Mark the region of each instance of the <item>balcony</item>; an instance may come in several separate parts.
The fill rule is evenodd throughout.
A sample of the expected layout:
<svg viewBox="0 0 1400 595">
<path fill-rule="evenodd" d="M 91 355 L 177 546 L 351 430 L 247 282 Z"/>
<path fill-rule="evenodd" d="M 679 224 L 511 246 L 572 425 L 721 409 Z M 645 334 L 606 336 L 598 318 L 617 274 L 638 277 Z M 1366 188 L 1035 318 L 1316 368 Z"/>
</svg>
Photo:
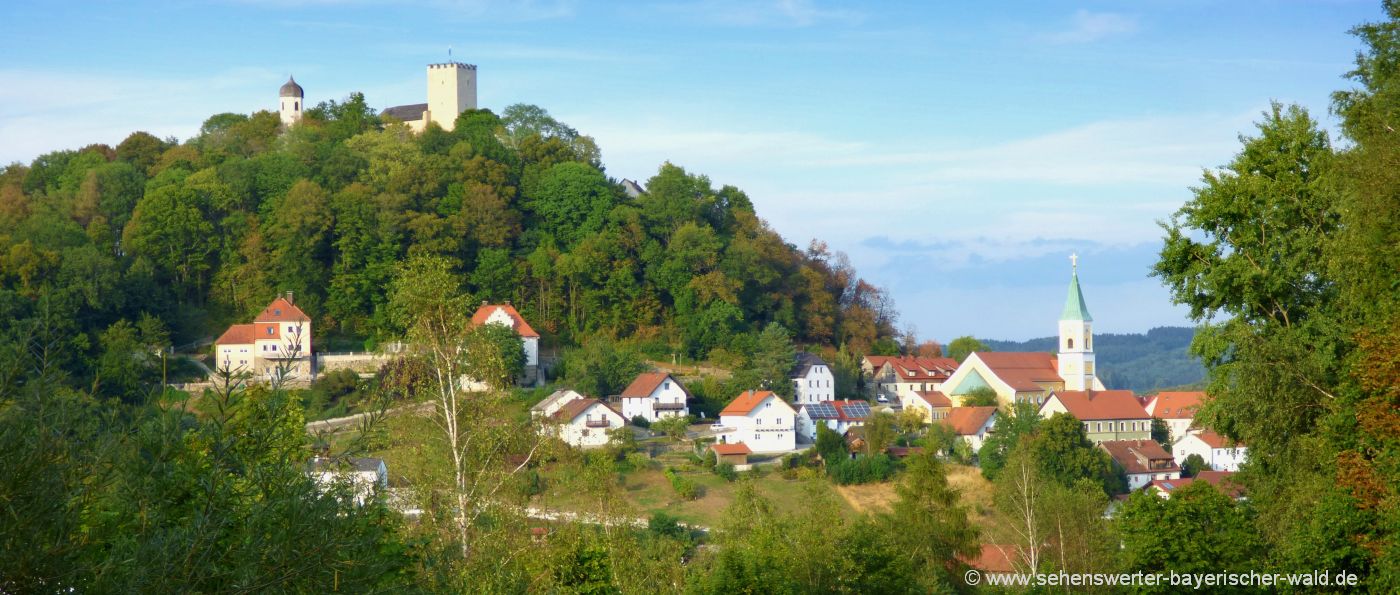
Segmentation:
<svg viewBox="0 0 1400 595">
<path fill-rule="evenodd" d="M 586 427 L 591 428 L 608 428 L 609 424 L 608 420 L 604 419 L 588 419 L 585 423 Z"/>
<path fill-rule="evenodd" d="M 653 402 L 653 411 L 677 411 L 684 410 L 687 406 L 683 403 L 669 403 Z"/>
</svg>

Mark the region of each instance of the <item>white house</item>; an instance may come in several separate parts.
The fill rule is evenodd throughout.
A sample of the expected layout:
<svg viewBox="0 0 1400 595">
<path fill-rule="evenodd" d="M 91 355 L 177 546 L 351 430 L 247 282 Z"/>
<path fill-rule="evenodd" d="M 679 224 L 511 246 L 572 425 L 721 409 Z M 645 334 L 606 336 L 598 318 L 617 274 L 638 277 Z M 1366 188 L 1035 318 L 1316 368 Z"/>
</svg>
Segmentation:
<svg viewBox="0 0 1400 595">
<path fill-rule="evenodd" d="M 311 319 L 293 303 L 291 292 L 274 299 L 255 319 L 253 323 L 233 325 L 215 341 L 216 368 L 236 374 L 245 374 L 262 379 L 271 379 L 284 369 L 289 379 L 309 380 L 312 376 L 312 334 Z"/>
<path fill-rule="evenodd" d="M 1115 465 L 1124 470 L 1130 490 L 1137 490 L 1146 486 L 1156 480 L 1174 480 L 1180 478 L 1180 468 L 1173 460 L 1172 455 L 1164 450 L 1157 442 L 1150 440 L 1121 440 L 1100 442 L 1098 446 L 1109 454 Z"/>
<path fill-rule="evenodd" d="M 864 425 L 871 414 L 871 407 L 867 401 L 840 400 L 798 405 L 796 427 L 798 434 L 808 441 L 815 441 L 818 424 L 823 424 L 840 435 L 844 435 L 848 429 Z"/>
<path fill-rule="evenodd" d="M 363 505 L 378 490 L 388 489 L 387 467 L 384 461 L 378 458 L 355 458 L 347 460 L 337 460 L 324 457 L 314 457 L 307 466 L 307 474 L 323 492 L 342 482 L 347 483 L 356 504 Z"/>
<path fill-rule="evenodd" d="M 801 352 L 796 355 L 796 364 L 788 375 L 794 386 L 794 403 L 798 405 L 831 401 L 835 399 L 834 388 L 834 377 L 830 368 L 819 356 L 806 352 Z"/>
<path fill-rule="evenodd" d="M 521 338 L 526 357 L 525 368 L 524 372 L 526 383 L 533 383 L 538 377 L 539 353 L 539 343 L 540 335 L 528 324 L 514 307 L 508 302 L 504 304 L 489 304 L 484 301 L 472 317 L 473 326 L 484 324 L 499 324 L 514 330 Z"/>
<path fill-rule="evenodd" d="M 1175 461 L 1180 465 L 1192 454 L 1198 454 L 1212 470 L 1233 472 L 1238 471 L 1242 463 L 1247 459 L 1248 449 L 1245 445 L 1236 443 L 1212 431 L 1195 429 L 1188 432 L 1173 443 L 1172 450 Z"/>
<path fill-rule="evenodd" d="M 902 409 L 908 411 L 916 411 L 920 413 L 926 422 L 936 422 L 947 417 L 952 408 L 952 401 L 940 391 L 907 391 L 900 395 Z"/>
<path fill-rule="evenodd" d="M 552 415 L 558 437 L 565 442 L 576 447 L 586 448 L 606 445 L 610 441 L 609 431 L 626 427 L 626 421 L 620 414 L 598 399 L 584 398 L 568 401 Z"/>
<path fill-rule="evenodd" d="M 950 410 L 946 418 L 937 422 L 946 425 L 951 428 L 956 436 L 968 443 L 973 451 L 979 450 L 993 427 L 998 413 L 998 408 L 994 406 L 978 406 L 976 407 L 955 407 Z"/>
<path fill-rule="evenodd" d="M 546 418 L 552 416 L 567 403 L 575 400 L 585 398 L 582 394 L 570 389 L 564 389 L 556 391 L 537 404 L 530 408 L 532 418 Z"/>
<path fill-rule="evenodd" d="M 793 450 L 796 444 L 796 411 L 774 392 L 749 390 L 741 394 L 720 412 L 720 421 L 716 434 L 719 442 L 724 444 L 745 443 L 755 453 L 787 452 Z"/>
<path fill-rule="evenodd" d="M 689 414 L 687 403 L 689 395 L 684 386 L 670 375 L 663 372 L 648 372 L 639 375 L 620 395 L 621 413 L 629 422 L 638 417 L 654 422 L 664 418 L 676 416 L 685 416 Z"/>
<path fill-rule="evenodd" d="M 1164 420 L 1171 432 L 1171 440 L 1174 441 L 1186 435 L 1193 424 L 1195 412 L 1199 409 L 1204 392 L 1194 391 L 1190 392 L 1160 392 L 1149 400 L 1146 410 L 1151 417 Z"/>
</svg>

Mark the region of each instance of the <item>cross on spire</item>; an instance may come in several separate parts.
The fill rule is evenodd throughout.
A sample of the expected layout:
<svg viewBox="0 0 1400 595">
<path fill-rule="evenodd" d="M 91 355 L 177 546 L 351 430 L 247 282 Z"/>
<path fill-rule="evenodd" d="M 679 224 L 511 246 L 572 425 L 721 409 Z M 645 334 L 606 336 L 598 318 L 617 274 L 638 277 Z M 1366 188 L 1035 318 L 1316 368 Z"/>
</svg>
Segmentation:
<svg viewBox="0 0 1400 595">
<path fill-rule="evenodd" d="M 1078 256 L 1076 252 L 1072 252 L 1069 258 L 1072 264 L 1072 268 L 1075 273 L 1077 273 L 1077 264 Z"/>
</svg>

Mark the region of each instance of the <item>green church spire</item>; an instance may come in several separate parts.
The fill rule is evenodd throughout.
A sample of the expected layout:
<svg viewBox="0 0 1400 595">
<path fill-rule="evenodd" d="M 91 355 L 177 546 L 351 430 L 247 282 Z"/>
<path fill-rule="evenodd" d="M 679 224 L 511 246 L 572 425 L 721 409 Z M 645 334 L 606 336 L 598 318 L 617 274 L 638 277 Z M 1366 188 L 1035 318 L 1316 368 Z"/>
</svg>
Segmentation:
<svg viewBox="0 0 1400 595">
<path fill-rule="evenodd" d="M 1077 254 L 1070 255 L 1073 271 L 1066 302 L 1062 313 L 1061 320 L 1077 320 L 1089 322 L 1092 318 L 1089 313 L 1081 290 L 1077 275 Z"/>
</svg>

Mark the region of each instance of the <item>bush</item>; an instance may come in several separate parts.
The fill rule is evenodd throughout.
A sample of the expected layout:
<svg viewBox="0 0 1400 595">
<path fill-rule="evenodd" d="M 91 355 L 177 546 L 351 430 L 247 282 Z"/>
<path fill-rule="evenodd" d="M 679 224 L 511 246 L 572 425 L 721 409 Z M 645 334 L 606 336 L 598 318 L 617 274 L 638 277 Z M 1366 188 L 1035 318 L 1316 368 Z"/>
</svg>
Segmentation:
<svg viewBox="0 0 1400 595">
<path fill-rule="evenodd" d="M 713 469 L 714 473 L 729 482 L 735 482 L 738 478 L 738 474 L 733 464 L 726 462 L 715 465 Z"/>
<path fill-rule="evenodd" d="M 717 456 L 714 450 L 707 448 L 701 456 L 700 464 L 707 468 L 714 469 L 717 464 Z"/>
<path fill-rule="evenodd" d="M 667 468 L 665 474 L 678 496 L 687 501 L 694 500 L 700 496 L 700 486 L 693 481 L 681 475 L 673 468 Z"/>
<path fill-rule="evenodd" d="M 882 453 L 871 456 L 860 456 L 854 459 L 847 459 L 836 462 L 828 462 L 826 466 L 828 476 L 839 485 L 862 484 L 888 480 L 893 475 L 895 468 L 893 459 Z"/>
<path fill-rule="evenodd" d="M 630 423 L 634 426 L 645 429 L 649 429 L 651 425 L 651 422 L 641 415 L 637 415 L 632 418 Z"/>
<path fill-rule="evenodd" d="M 761 478 L 765 474 L 761 466 L 753 465 L 747 472 L 748 476 L 752 479 L 757 479 Z"/>
</svg>

